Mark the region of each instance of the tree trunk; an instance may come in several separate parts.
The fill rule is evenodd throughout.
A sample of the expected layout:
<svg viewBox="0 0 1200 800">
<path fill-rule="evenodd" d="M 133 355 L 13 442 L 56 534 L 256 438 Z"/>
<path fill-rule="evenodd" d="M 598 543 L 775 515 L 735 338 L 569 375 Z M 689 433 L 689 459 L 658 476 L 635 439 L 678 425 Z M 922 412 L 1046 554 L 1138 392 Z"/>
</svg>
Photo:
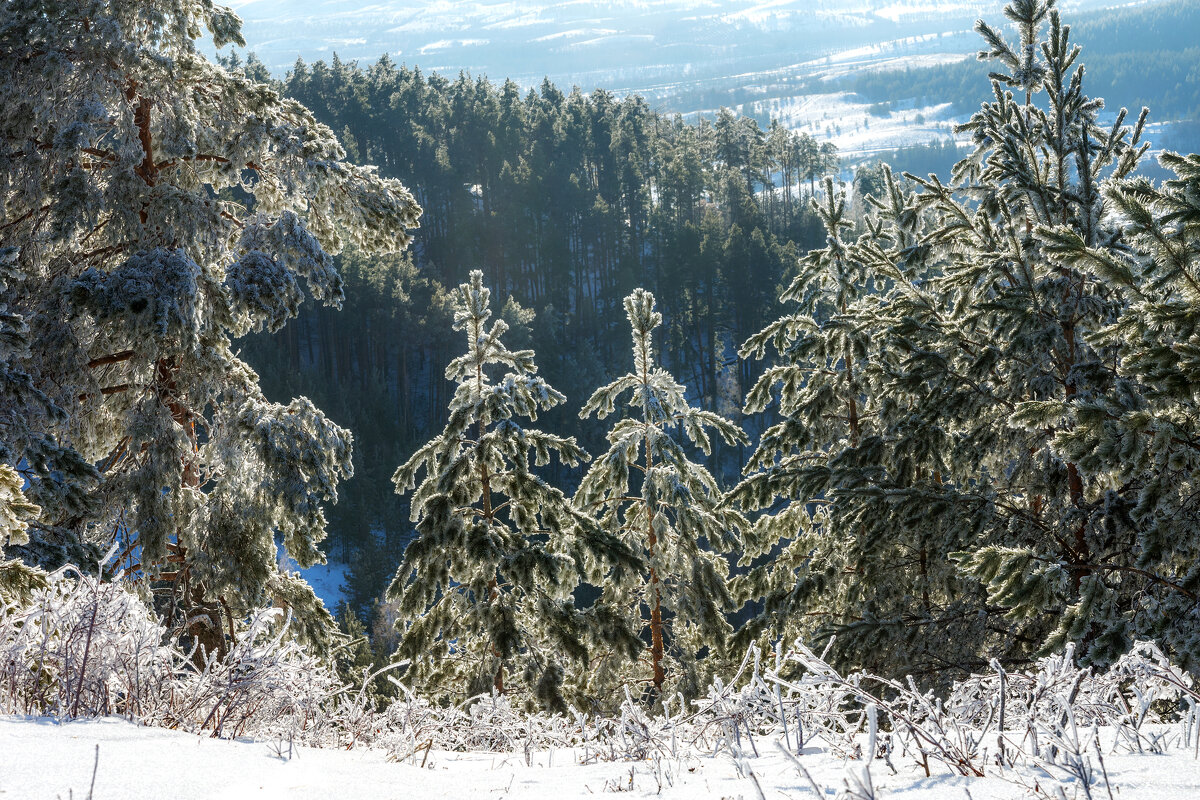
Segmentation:
<svg viewBox="0 0 1200 800">
<path fill-rule="evenodd" d="M 661 609 L 661 598 L 658 574 L 653 562 L 657 540 L 654 528 L 654 508 L 650 502 L 646 500 L 648 554 L 650 565 L 651 605 L 651 655 L 653 674 L 654 695 L 656 699 L 661 697 L 663 685 L 665 681 L 663 629 Z M 653 468 L 653 459 L 650 449 L 650 443 L 648 437 L 644 443 L 645 451 L 645 470 L 642 480 L 648 480 Z M 643 340 L 642 377 L 643 386 L 649 386 L 647 369 L 649 360 L 648 345 Z M 649 416 L 644 416 L 645 424 L 650 425 Z"/>
<path fill-rule="evenodd" d="M 663 631 L 659 582 L 656 568 L 651 565 L 650 572 L 651 593 L 652 601 L 650 626 L 651 630 L 651 655 L 653 671 L 653 681 L 656 699 L 661 697 L 663 685 L 665 681 L 665 671 L 663 666 L 664 652 Z M 648 529 L 649 554 L 652 561 L 657 541 L 656 536 L 653 530 L 653 516 L 649 505 L 646 510 L 649 516 Z"/>
<path fill-rule="evenodd" d="M 490 477 L 483 445 L 483 441 L 486 431 L 486 420 L 481 417 L 478 423 L 477 436 L 477 455 L 480 472 L 483 516 L 490 526 L 494 518 L 494 511 L 491 504 Z M 492 682 L 497 695 L 504 693 L 504 677 L 503 654 L 493 643 L 492 651 L 498 662 L 497 669 Z M 499 598 L 498 581 L 494 576 L 489 582 L 489 603 L 495 603 Z M 482 363 L 477 363 L 476 368 L 477 389 L 481 394 L 483 389 L 483 378 Z M 475 338 L 478 342 L 482 334 L 481 325 L 475 324 Z"/>
</svg>

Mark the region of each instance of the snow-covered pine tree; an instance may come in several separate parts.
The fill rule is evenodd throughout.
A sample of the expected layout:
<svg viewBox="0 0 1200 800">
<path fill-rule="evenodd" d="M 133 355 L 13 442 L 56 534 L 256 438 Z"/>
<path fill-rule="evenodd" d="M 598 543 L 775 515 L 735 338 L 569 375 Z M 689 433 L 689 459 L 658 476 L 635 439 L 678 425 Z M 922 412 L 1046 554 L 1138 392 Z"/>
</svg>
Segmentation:
<svg viewBox="0 0 1200 800">
<path fill-rule="evenodd" d="M 603 419 L 615 411 L 617 402 L 627 391 L 626 411 L 608 433 L 609 450 L 595 460 L 576 492 L 575 503 L 584 512 L 594 515 L 646 561 L 643 570 L 605 579 L 599 603 L 642 625 L 645 660 L 631 673 L 619 659 L 599 666 L 598 682 L 624 681 L 648 683 L 656 699 L 679 692 L 691 697 L 708 685 L 698 666 L 702 654 L 720 652 L 731 629 L 724 614 L 731 609 L 726 555 L 740 547 L 745 518 L 722 502 L 724 497 L 712 474 L 688 457 L 689 445 L 710 453 L 710 428 L 728 444 L 746 443 L 745 432 L 719 415 L 689 406 L 685 388 L 655 362 L 653 333 L 663 323 L 652 294 L 640 288 L 623 300 L 632 331 L 634 370 L 595 391 L 579 414 Z"/>
<path fill-rule="evenodd" d="M 746 350 L 762 354 L 770 345 L 781 361 L 748 396 L 748 410 L 763 409 L 778 385 L 784 421 L 765 435 L 735 496 L 751 509 L 787 499 L 787 509 L 763 519 L 753 556 L 782 546 L 784 556 L 752 572 L 741 594 L 766 600 L 754 631 L 837 633 L 841 659 L 879 670 L 923 674 L 976 668 L 992 655 L 1015 660 L 1074 639 L 1087 659 L 1103 663 L 1125 650 L 1142 595 L 1156 580 L 1128 571 L 1137 540 L 1133 498 L 1094 462 L 1083 465 L 1065 449 L 1079 421 L 1076 411 L 1112 394 L 1138 396 L 1140 388 L 1114 370 L 1120 353 L 1098 334 L 1120 318 L 1124 305 L 1112 281 L 1056 256 L 1068 239 L 1111 254 L 1126 249 L 1118 219 L 1107 212 L 1100 186 L 1126 176 L 1138 163 L 1142 126 L 1098 125 L 1101 103 L 1084 95 L 1078 53 L 1051 2 L 1022 0 L 1005 8 L 1022 37 L 1015 48 L 982 22 L 978 27 L 990 48 L 980 57 L 1000 59 L 1008 73 L 993 75 L 993 98 L 966 124 L 977 150 L 954 170 L 953 183 L 914 178 L 920 193 L 904 193 L 889 174 L 865 234 L 849 246 L 833 237 L 822 259 L 856 264 L 862 294 L 842 305 L 838 292 L 802 276 L 789 295 L 825 295 L 826 312 L 811 304 L 750 340 Z M 847 351 L 839 343 L 849 335 L 860 349 Z"/>
<path fill-rule="evenodd" d="M 1047 256 L 1064 269 L 1110 287 L 1121 303 L 1120 313 L 1084 333 L 1090 346 L 1108 356 L 1102 368 L 1110 374 L 1111 388 L 1020 404 L 1016 414 L 1027 426 L 1052 429 L 1051 450 L 1064 464 L 1076 464 L 1085 487 L 1097 486 L 1085 496 L 1085 549 L 1073 563 L 1047 542 L 1034 540 L 1014 546 L 994 545 L 965 555 L 964 562 L 986 580 L 996 602 L 1022 609 L 1021 597 L 1029 592 L 1060 620 L 1048 644 L 1071 640 L 1087 643 L 1092 661 L 1109 661 L 1138 639 L 1155 638 L 1188 670 L 1200 664 L 1200 443 L 1200 401 L 1195 392 L 1200 373 L 1200 158 L 1167 153 L 1159 161 L 1177 175 L 1158 187 L 1139 177 L 1104 184 L 1105 221 L 1120 226 L 1119 237 L 1109 229 L 1099 238 L 1071 225 L 1042 225 L 1036 230 Z M 1046 591 L 1048 565 L 1066 573 Z"/>
<path fill-rule="evenodd" d="M 891 381 L 896 362 L 905 360 L 904 350 L 885 338 L 893 296 L 886 290 L 898 268 L 919 275 L 926 254 L 913 235 L 921 215 L 887 169 L 883 170 L 884 195 L 867 218 L 868 232 L 855 243 L 844 238 L 852 226 L 844 195 L 827 179 L 823 198 L 812 205 L 826 228 L 827 247 L 809 253 L 782 299 L 794 309 L 743 344 L 743 358 L 775 358 L 746 396 L 745 414 L 762 413 L 777 400 L 780 420 L 766 429 L 746 465 L 747 477 L 729 493 L 746 510 L 772 509 L 758 518 L 746 539 L 742 565 L 748 569 L 733 581 L 734 593 L 755 612 L 737 633 L 740 646 L 764 634 L 769 641 L 799 636 L 820 642 L 836 634 L 838 646 L 832 657 L 844 664 L 920 675 L 973 656 L 984 634 L 971 612 L 983 598 L 978 586 L 964 586 L 946 553 L 962 547 L 961 529 L 939 513 L 942 439 L 936 429 L 920 429 L 920 415 Z"/>
<path fill-rule="evenodd" d="M 982 383 L 992 395 L 989 428 L 966 428 L 970 466 L 988 478 L 971 487 L 962 473 L 955 488 L 960 499 L 988 487 L 978 517 L 981 534 L 953 558 L 988 587 L 989 605 L 1006 610 L 1007 632 L 1045 653 L 1073 640 L 1084 661 L 1105 665 L 1127 651 L 1139 626 L 1148 634 L 1179 620 L 1146 621 L 1145 600 L 1162 592 L 1155 571 L 1139 541 L 1152 514 L 1139 520 L 1137 490 L 1113 480 L 1124 456 L 1115 448 L 1085 464 L 1062 443 L 1077 440 L 1076 427 L 1094 406 L 1117 396 L 1141 406 L 1146 388 L 1124 376 L 1119 341 L 1101 334 L 1128 314 L 1128 299 L 1109 275 L 1060 257 L 1066 241 L 1117 257 L 1131 246 L 1122 229 L 1121 208 L 1107 202 L 1103 189 L 1130 176 L 1150 144 L 1140 142 L 1148 112 L 1144 108 L 1133 129 L 1126 127 L 1124 108 L 1107 127 L 1097 121 L 1104 102 L 1085 95 L 1079 53 L 1051 0 L 1018 0 L 1004 9 L 1021 36 L 1016 49 L 983 22 L 976 25 L 989 47 L 979 58 L 998 60 L 1007 72 L 992 73 L 995 101 L 985 105 L 962 130 L 971 134 L 977 149 L 955 169 L 955 182 L 963 187 L 958 199 L 935 181 L 922 181 L 921 205 L 934 213 L 938 226 L 929 237 L 949 256 L 941 286 L 960 308 L 960 339 L 992 334 L 971 360 L 971 377 L 985 377 L 979 362 L 987 362 L 991 373 Z M 1135 560 L 1151 568 L 1140 575 L 1127 569 Z M 975 208 L 970 225 L 961 228 L 958 221 Z M 1023 105 L 1003 85 L 1025 93 Z M 957 232 L 949 241 L 936 241 L 949 228 Z"/>
<path fill-rule="evenodd" d="M 484 286 L 482 272 L 476 269 L 457 291 L 454 328 L 467 334 L 467 352 L 450 362 L 445 375 L 457 384 L 445 428 L 396 471 L 394 480 L 398 493 L 411 492 L 411 512 L 418 529 L 387 592 L 397 601 L 402 637 L 397 653 L 411 661 L 406 677 L 431 696 L 463 697 L 485 691 L 506 691 L 506 676 L 515 672 L 542 706 L 563 709 L 563 684 L 570 661 L 585 667 L 593 642 L 630 651 L 636 647 L 636 635 L 622 619 L 604 609 L 579 610 L 571 595 L 581 579 L 595 578 L 611 566 L 618 575 L 639 566 L 631 550 L 574 508 L 564 494 L 535 473 L 534 468 L 548 464 L 552 455 L 569 467 L 588 459 L 576 442 L 523 425 L 566 399 L 538 375 L 532 350 L 510 351 L 500 339 L 510 327 L 502 318 L 490 323 L 490 290 Z M 509 370 L 497 379 L 493 374 L 497 367 Z"/>
<path fill-rule="evenodd" d="M 23 474 L 26 494 L 43 512 L 30 526 L 26 557 L 51 565 L 74 559 L 86 567 L 115 540 L 122 546 L 115 566 L 145 578 L 169 622 L 219 654 L 228 628 L 250 607 L 271 601 L 293 609 L 309 639 L 324 640 L 330 617 L 306 583 L 277 569 L 275 537 L 302 567 L 318 561 L 325 524 L 321 504 L 335 500 L 338 481 L 350 473 L 350 437 L 303 398 L 279 406 L 262 396 L 255 373 L 236 357 L 231 340 L 250 331 L 279 329 L 297 311 L 306 287 L 318 300 L 337 305 L 342 284 L 329 254 L 349 243 L 369 252 L 403 248 L 421 211 L 403 186 L 347 162 L 335 136 L 302 106 L 204 59 L 196 43 L 207 31 L 218 48 L 242 42 L 237 15 L 206 0 L 15 0 L 0 5 L 0 246 L 5 254 L 6 302 L 29 325 L 28 348 L 15 367 L 29 376 L 26 394 L 3 409 L 3 460 Z"/>
</svg>

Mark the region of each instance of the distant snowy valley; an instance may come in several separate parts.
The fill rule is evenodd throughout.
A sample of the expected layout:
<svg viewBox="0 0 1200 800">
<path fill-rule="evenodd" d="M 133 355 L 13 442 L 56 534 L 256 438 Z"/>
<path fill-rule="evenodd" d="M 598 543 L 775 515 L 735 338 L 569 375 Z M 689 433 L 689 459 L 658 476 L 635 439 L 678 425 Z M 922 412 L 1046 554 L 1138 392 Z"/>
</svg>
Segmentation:
<svg viewBox="0 0 1200 800">
<path fill-rule="evenodd" d="M 452 76 L 462 71 L 535 89 L 545 77 L 563 87 L 605 88 L 619 95 L 640 93 L 656 108 L 694 119 L 726 106 L 767 123 L 771 118 L 833 144 L 851 160 L 914 145 L 949 139 L 965 115 L 942 102 L 923 106 L 902 99 L 895 109 L 882 109 L 841 85 L 861 74 L 963 62 L 974 56 L 978 40 L 970 26 L 981 16 L 998 22 L 998 5 L 977 0 L 727 0 L 648 2 L 446 2 L 398 0 L 352 6 L 311 1 L 243 0 L 232 4 L 246 22 L 247 46 L 277 74 L 283 74 L 299 56 L 309 62 L 333 57 L 368 64 L 386 53 L 393 61 Z M 1075 0 L 1061 5 L 1073 12 L 1123 5 L 1106 0 Z"/>
</svg>

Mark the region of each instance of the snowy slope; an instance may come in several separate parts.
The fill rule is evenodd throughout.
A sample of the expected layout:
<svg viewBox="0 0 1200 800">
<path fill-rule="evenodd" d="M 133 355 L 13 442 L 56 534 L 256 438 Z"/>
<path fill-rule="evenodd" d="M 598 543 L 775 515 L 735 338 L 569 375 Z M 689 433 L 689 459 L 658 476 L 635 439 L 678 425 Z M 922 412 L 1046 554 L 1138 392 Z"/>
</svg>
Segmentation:
<svg viewBox="0 0 1200 800">
<path fill-rule="evenodd" d="M 349 569 L 348 565 L 331 560 L 326 564 L 318 565 L 299 571 L 301 575 L 309 584 L 331 613 L 336 613 L 339 605 L 346 597 L 345 587 L 348 580 Z"/>
<path fill-rule="evenodd" d="M 222 741 L 166 730 L 140 727 L 115 718 L 58 724 L 52 720 L 0 717 L 0 799 L 87 797 L 95 767 L 94 800 L 208 800 L 218 798 L 274 798 L 358 800 L 362 798 L 528 798 L 532 800 L 562 800 L 617 793 L 630 797 L 695 798 L 813 798 L 812 786 L 771 742 L 758 741 L 760 756 L 735 763 L 731 756 L 699 754 L 655 761 L 574 764 L 572 752 L 520 754 L 431 752 L 421 768 L 424 753 L 419 752 L 407 763 L 393 763 L 377 752 L 294 748 L 289 756 L 287 743 Z M 1104 757 L 1114 794 L 1119 800 L 1189 800 L 1200 796 L 1200 764 L 1190 753 L 1171 749 L 1170 755 L 1112 755 Z M 927 777 L 896 759 L 900 774 L 892 777 L 880 761 L 874 762 L 873 778 L 878 797 L 919 800 L 1006 800 L 1029 796 L 1022 786 L 997 778 L 966 778 L 946 775 Z M 846 787 L 844 781 L 861 770 L 861 761 L 848 764 L 810 748 L 799 758 L 826 796 L 833 798 Z M 1096 798 L 1109 796 L 1102 784 L 1093 787 Z"/>
</svg>

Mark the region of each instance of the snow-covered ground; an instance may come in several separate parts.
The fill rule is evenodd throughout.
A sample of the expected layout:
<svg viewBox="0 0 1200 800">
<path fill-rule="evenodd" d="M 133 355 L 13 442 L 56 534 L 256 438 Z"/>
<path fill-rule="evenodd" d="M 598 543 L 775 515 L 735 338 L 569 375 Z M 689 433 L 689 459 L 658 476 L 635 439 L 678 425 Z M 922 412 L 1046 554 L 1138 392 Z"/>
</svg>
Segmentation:
<svg viewBox="0 0 1200 800">
<path fill-rule="evenodd" d="M 323 601 L 327 609 L 335 613 L 339 604 L 346 598 L 346 588 L 349 568 L 347 564 L 331 561 L 323 565 L 315 565 L 310 568 L 299 571 L 302 576 L 313 588 L 318 597 Z"/>
<path fill-rule="evenodd" d="M 300 569 L 294 561 L 285 555 L 281 555 L 279 564 L 285 571 L 298 572 L 311 587 L 330 612 L 335 613 L 340 603 L 346 599 L 346 585 L 349 579 L 349 565 L 329 559 L 326 564 L 318 564 L 306 569 Z"/>
<path fill-rule="evenodd" d="M 403 762 L 389 762 L 383 753 L 367 750 L 318 750 L 274 742 L 228 741 L 145 727 L 114 718 L 62 723 L 42 718 L 0 717 L 0 799 L 92 797 L 96 800 L 211 800 L 215 798 L 269 798 L 358 800 L 362 798 L 518 798 L 562 800 L 615 793 L 627 797 L 766 799 L 815 797 L 813 783 L 831 800 L 853 783 L 862 770 L 861 761 L 846 762 L 810 747 L 797 759 L 811 775 L 811 783 L 773 741 L 756 742 L 760 755 L 737 762 L 728 755 L 693 754 L 678 758 L 577 764 L 572 751 L 496 753 L 420 751 Z M 1112 796 L 1120 800 L 1190 800 L 1200 796 L 1200 763 L 1188 752 L 1173 750 L 1167 755 L 1105 755 Z M 897 775 L 891 775 L 882 761 L 873 762 L 871 778 L 879 800 L 1006 800 L 1032 796 L 1028 788 L 998 777 L 973 778 L 945 775 L 931 777 L 896 758 Z M 1104 782 L 1091 786 L 1095 798 L 1110 797 Z"/>
<path fill-rule="evenodd" d="M 167 632 L 136 596 L 117 584 L 59 572 L 25 607 L 0 606 L 0 712 L 83 718 L 69 723 L 40 716 L 0 716 L 0 800 L 19 798 L 328 798 L 525 798 L 555 800 L 612 793 L 671 798 L 770 798 L 1012 800 L 1030 795 L 1063 800 L 1178 800 L 1200 797 L 1200 689 L 1153 642 L 1139 642 L 1102 673 L 1076 667 L 1073 646 L 1020 671 L 993 670 L 958 681 L 940 698 L 894 680 L 859 672 L 844 675 L 800 641 L 770 653 L 751 646 L 737 670 L 691 702 L 668 698 L 654 711 L 625 691 L 623 702 L 586 713 L 532 714 L 522 710 L 530 697 L 519 689 L 500 697 L 484 695 L 450 705 L 423 700 L 405 687 L 386 709 L 376 709 L 367 690 L 344 685 L 338 675 L 278 629 L 279 609 L 257 611 L 221 659 L 210 659 L 201 669 L 166 640 Z M 132 714 L 156 727 L 142 727 L 113 713 Z"/>
<path fill-rule="evenodd" d="M 945 103 L 932 106 L 889 109 L 881 116 L 872 112 L 872 106 L 854 93 L 834 93 L 806 95 L 768 103 L 769 114 L 788 128 L 810 134 L 819 141 L 832 141 L 843 158 L 852 158 L 953 137 L 955 124 L 964 120 L 952 116 L 951 104 Z M 751 107 L 739 109 L 744 113 L 758 114 L 761 109 Z"/>
</svg>

